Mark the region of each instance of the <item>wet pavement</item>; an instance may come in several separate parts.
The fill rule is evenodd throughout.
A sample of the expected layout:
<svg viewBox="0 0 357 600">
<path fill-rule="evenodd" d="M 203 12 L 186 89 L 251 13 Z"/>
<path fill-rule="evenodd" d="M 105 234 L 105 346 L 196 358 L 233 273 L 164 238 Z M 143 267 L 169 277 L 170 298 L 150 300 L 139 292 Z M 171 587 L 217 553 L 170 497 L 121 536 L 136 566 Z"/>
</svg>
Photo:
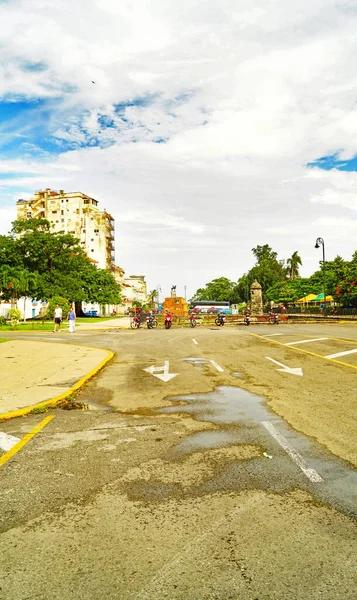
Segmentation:
<svg viewBox="0 0 357 600">
<path fill-rule="evenodd" d="M 231 464 L 210 482 L 206 482 L 204 488 L 196 491 L 201 492 L 225 490 L 229 489 L 233 491 L 256 488 L 269 490 L 281 493 L 298 487 L 311 493 L 317 500 L 328 504 L 350 516 L 357 517 L 357 470 L 346 462 L 339 459 L 326 450 L 322 445 L 293 429 L 270 409 L 264 398 L 235 387 L 222 386 L 215 389 L 212 393 L 188 395 L 168 398 L 174 405 L 159 409 L 159 413 L 173 414 L 178 413 L 191 415 L 195 420 L 213 423 L 218 429 L 194 433 L 186 437 L 172 448 L 171 456 L 175 457 L 199 451 L 238 445 L 259 444 L 262 449 L 262 457 L 256 457 L 243 463 Z M 297 454 L 305 468 L 318 474 L 318 482 L 311 481 L 270 434 L 266 427 L 267 423 L 285 439 L 294 456 Z"/>
</svg>

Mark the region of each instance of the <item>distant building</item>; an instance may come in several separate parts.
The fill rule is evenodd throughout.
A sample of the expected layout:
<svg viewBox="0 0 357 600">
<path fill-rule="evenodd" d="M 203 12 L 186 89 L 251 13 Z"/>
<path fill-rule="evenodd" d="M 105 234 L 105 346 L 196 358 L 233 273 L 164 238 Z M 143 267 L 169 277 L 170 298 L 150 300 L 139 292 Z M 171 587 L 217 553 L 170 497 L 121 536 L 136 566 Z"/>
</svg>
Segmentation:
<svg viewBox="0 0 357 600">
<path fill-rule="evenodd" d="M 141 275 L 132 275 L 125 278 L 123 291 L 124 301 L 129 310 L 132 306 L 134 301 L 138 301 L 143 304 L 145 304 L 147 300 L 147 285 L 145 281 L 145 276 Z"/>
<path fill-rule="evenodd" d="M 95 263 L 99 268 L 106 269 L 112 272 L 114 268 L 115 249 L 114 244 L 114 219 L 108 212 L 98 210 L 98 201 L 80 192 L 64 192 L 64 190 L 56 191 L 46 188 L 47 189 L 36 192 L 31 200 L 17 200 L 17 219 L 44 218 L 53 223 L 53 231 L 69 233 L 80 240 L 80 245 L 91 261 Z"/>
</svg>

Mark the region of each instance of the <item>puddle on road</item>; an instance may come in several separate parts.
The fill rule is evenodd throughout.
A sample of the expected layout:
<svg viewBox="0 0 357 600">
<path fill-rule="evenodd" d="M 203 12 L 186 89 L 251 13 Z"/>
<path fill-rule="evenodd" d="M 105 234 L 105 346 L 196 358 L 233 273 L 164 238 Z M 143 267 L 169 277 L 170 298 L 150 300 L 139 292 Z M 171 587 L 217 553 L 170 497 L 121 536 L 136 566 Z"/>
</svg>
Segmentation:
<svg viewBox="0 0 357 600">
<path fill-rule="evenodd" d="M 259 445 L 262 449 L 262 455 L 242 464 L 238 461 L 226 465 L 215 477 L 201 486 L 201 493 L 212 493 L 225 489 L 233 490 L 254 488 L 258 487 L 277 492 L 282 492 L 296 488 L 307 490 L 319 500 L 357 518 L 357 469 L 335 456 L 319 443 L 292 428 L 269 408 L 264 398 L 237 387 L 220 386 L 210 393 L 185 395 L 167 399 L 173 404 L 155 412 L 164 414 L 184 413 L 189 414 L 198 421 L 210 422 L 216 425 L 216 429 L 198 432 L 188 435 L 171 449 L 171 457 L 175 460 L 195 452 L 244 444 Z M 323 482 L 313 483 L 308 479 L 268 432 L 261 423 L 269 421 L 286 440 L 291 447 L 301 455 L 311 469 L 315 469 L 322 478 Z M 263 454 L 264 449 L 272 459 L 268 460 Z"/>
</svg>

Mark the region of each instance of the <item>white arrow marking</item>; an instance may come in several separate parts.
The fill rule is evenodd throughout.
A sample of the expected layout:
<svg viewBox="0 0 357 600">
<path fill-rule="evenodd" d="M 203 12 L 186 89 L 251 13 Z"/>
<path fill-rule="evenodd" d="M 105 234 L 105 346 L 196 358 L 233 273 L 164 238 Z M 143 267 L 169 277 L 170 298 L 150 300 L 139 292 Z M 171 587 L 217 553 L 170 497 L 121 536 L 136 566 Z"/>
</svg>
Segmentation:
<svg viewBox="0 0 357 600">
<path fill-rule="evenodd" d="M 162 381 L 167 382 L 169 381 L 178 375 L 180 374 L 176 373 L 169 373 L 169 361 L 165 361 L 163 366 L 156 367 L 154 366 L 153 365 L 147 368 L 143 369 L 144 371 L 149 373 Z"/>
<path fill-rule="evenodd" d="M 193 343 L 196 345 L 198 345 L 198 341 L 197 343 L 196 339 L 192 339 Z"/>
<path fill-rule="evenodd" d="M 6 452 L 8 451 L 20 441 L 20 438 L 1 432 L 0 433 L 0 449 L 1 449 Z"/>
<path fill-rule="evenodd" d="M 303 372 L 301 368 L 293 368 L 286 366 L 283 364 L 269 357 L 265 357 L 267 359 L 279 366 L 283 368 L 279 369 L 276 370 L 283 372 L 300 376 L 303 376 Z"/>
</svg>

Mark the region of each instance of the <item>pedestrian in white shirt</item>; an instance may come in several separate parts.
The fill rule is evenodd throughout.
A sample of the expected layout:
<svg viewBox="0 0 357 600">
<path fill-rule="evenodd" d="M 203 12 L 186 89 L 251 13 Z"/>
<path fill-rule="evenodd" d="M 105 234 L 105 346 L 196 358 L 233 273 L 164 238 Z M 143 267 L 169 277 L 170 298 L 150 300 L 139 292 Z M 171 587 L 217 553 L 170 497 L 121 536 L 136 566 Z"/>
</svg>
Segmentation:
<svg viewBox="0 0 357 600">
<path fill-rule="evenodd" d="M 60 327 L 62 319 L 62 310 L 58 304 L 57 303 L 54 313 L 54 332 L 58 331 L 59 333 L 60 331 Z"/>
</svg>

